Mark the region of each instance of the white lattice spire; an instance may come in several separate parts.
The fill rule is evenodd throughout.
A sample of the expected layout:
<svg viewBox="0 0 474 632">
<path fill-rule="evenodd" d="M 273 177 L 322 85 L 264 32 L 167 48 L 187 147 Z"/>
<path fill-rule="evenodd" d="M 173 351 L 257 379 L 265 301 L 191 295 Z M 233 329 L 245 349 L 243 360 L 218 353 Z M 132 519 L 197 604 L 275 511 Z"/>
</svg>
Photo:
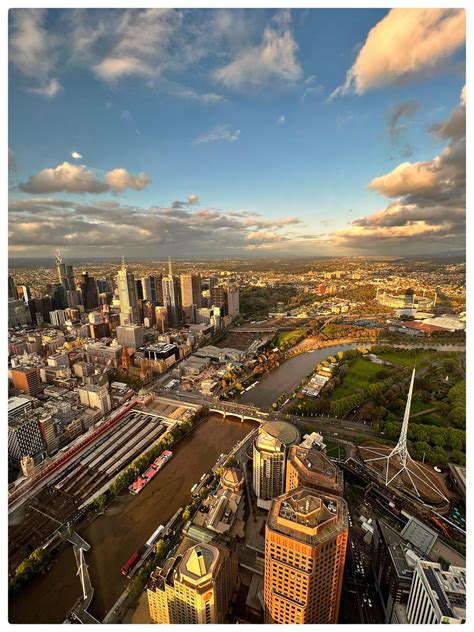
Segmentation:
<svg viewBox="0 0 474 632">
<path fill-rule="evenodd" d="M 397 454 L 400 456 L 400 463 L 401 467 L 405 467 L 409 456 L 407 446 L 407 434 L 413 391 L 414 385 L 415 373 L 416 369 L 414 367 L 412 375 L 410 386 L 408 394 L 406 406 L 400 435 L 397 445 L 393 449 L 389 456 Z"/>
</svg>

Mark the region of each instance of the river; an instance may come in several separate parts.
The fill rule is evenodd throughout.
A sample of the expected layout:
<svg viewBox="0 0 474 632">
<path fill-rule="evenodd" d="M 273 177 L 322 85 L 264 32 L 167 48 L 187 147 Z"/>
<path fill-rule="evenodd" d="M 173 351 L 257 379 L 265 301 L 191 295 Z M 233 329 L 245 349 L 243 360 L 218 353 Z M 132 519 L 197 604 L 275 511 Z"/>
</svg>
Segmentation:
<svg viewBox="0 0 474 632">
<path fill-rule="evenodd" d="M 137 497 L 126 493 L 118 498 L 107 511 L 79 534 L 91 545 L 91 549 L 85 556 L 95 593 L 89 612 L 101 620 L 119 597 L 126 585 L 128 580 L 121 575 L 120 568 L 135 550 L 142 546 L 158 525 L 167 523 L 179 507 L 183 507 L 189 502 L 191 486 L 213 466 L 221 452 L 227 452 L 256 425 L 252 422 L 242 422 L 212 414 L 173 449 L 174 457 Z M 30 584 L 19 591 L 9 604 L 9 623 L 62 623 L 81 593 L 81 586 L 76 574 L 77 570 L 71 545 L 67 546 L 57 557 L 49 572 L 34 579 Z"/>
<path fill-rule="evenodd" d="M 264 410 L 269 408 L 278 396 L 284 393 L 289 393 L 298 385 L 302 378 L 309 374 L 315 367 L 320 362 L 326 359 L 329 355 L 334 355 L 341 351 L 364 346 L 364 343 L 353 343 L 349 344 L 328 347 L 304 353 L 293 357 L 284 362 L 278 367 L 262 376 L 258 384 L 235 399 L 244 404 L 254 405 Z"/>
</svg>

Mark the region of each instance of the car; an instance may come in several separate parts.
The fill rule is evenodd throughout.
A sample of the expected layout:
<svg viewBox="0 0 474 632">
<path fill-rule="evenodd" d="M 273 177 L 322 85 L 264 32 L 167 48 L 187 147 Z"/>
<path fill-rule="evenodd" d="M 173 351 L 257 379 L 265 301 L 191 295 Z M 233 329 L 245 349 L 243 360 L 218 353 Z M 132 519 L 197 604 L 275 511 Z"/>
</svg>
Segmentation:
<svg viewBox="0 0 474 632">
<path fill-rule="evenodd" d="M 433 468 L 436 472 L 440 473 L 442 472 L 441 468 L 437 467 L 439 466 L 434 466 Z"/>
</svg>

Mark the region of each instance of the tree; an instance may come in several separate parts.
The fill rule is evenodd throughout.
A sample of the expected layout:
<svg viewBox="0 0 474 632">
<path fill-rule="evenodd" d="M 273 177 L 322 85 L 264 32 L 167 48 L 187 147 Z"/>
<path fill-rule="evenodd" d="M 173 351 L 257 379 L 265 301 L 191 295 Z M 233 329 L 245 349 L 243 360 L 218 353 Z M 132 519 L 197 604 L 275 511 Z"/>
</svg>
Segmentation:
<svg viewBox="0 0 474 632">
<path fill-rule="evenodd" d="M 101 495 L 97 497 L 94 501 L 94 507 L 98 509 L 98 510 L 102 510 L 107 502 L 107 498 L 106 494 L 101 494 Z"/>
<path fill-rule="evenodd" d="M 166 550 L 166 544 L 164 540 L 160 539 L 156 542 L 155 547 L 155 554 L 157 561 L 164 557 Z"/>
</svg>

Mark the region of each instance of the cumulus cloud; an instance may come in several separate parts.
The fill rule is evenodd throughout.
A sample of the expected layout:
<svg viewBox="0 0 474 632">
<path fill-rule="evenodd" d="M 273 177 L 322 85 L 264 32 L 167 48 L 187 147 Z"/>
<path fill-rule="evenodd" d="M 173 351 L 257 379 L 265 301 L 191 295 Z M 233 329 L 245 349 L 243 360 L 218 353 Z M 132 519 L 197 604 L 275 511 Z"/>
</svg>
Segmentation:
<svg viewBox="0 0 474 632">
<path fill-rule="evenodd" d="M 271 82 L 277 81 L 290 83 L 298 80 L 303 76 L 303 71 L 297 59 L 297 44 L 289 28 L 289 23 L 281 22 L 274 28 L 269 27 L 265 28 L 260 45 L 250 45 L 240 51 L 231 62 L 214 71 L 214 78 L 228 88 L 238 89 L 248 86 L 257 87 L 267 85 Z"/>
<path fill-rule="evenodd" d="M 405 248 L 439 252 L 440 247 L 463 249 L 465 242 L 466 183 L 466 156 L 465 137 L 466 121 L 465 90 L 460 97 L 460 105 L 447 120 L 431 127 L 434 134 L 449 141 L 440 154 L 429 161 L 404 162 L 387 174 L 374 178 L 369 184 L 369 188 L 392 199 L 385 209 L 353 221 L 350 228 L 333 232 L 331 236 L 334 244 L 346 247 L 380 251 L 393 249 L 399 252 Z"/>
<path fill-rule="evenodd" d="M 55 167 L 43 169 L 29 178 L 27 182 L 19 185 L 20 189 L 25 192 L 35 194 L 42 194 L 55 192 L 86 193 L 100 194 L 110 190 L 115 193 L 122 192 L 129 187 L 137 190 L 142 190 L 147 186 L 150 180 L 146 173 L 135 176 L 130 175 L 126 169 L 118 168 L 107 172 L 102 180 L 95 173 L 83 165 L 75 165 L 65 162 Z"/>
<path fill-rule="evenodd" d="M 433 71 L 440 63 L 448 58 L 465 44 L 466 32 L 465 9 L 405 9 L 397 8 L 390 11 L 369 33 L 367 39 L 358 53 L 355 63 L 348 71 L 344 83 L 331 94 L 330 99 L 351 93 L 362 94 L 369 90 L 413 80 L 422 73 Z"/>
<path fill-rule="evenodd" d="M 78 152 L 77 151 L 73 151 L 71 154 L 72 158 L 75 159 L 82 159 L 82 155 Z"/>
<path fill-rule="evenodd" d="M 197 194 L 193 193 L 192 193 L 188 195 L 188 202 L 190 205 L 197 204 L 199 201 L 199 197 Z"/>
<path fill-rule="evenodd" d="M 215 142 L 220 141 L 225 141 L 231 143 L 236 142 L 240 137 L 240 131 L 239 129 L 232 131 L 229 125 L 218 125 L 209 132 L 198 137 L 194 139 L 193 144 L 206 144 Z"/>
<path fill-rule="evenodd" d="M 145 173 L 141 173 L 136 176 L 132 176 L 125 168 L 117 168 L 106 173 L 104 180 L 112 192 L 122 192 L 127 189 L 142 190 L 149 184 L 150 180 L 149 176 Z"/>
<path fill-rule="evenodd" d="M 9 209 L 9 242 L 13 251 L 27 251 L 34 243 L 35 252 L 68 245 L 77 248 L 79 253 L 90 247 L 117 250 L 125 245 L 142 253 L 145 244 L 155 251 L 156 247 L 170 253 L 179 251 L 191 254 L 201 254 L 218 249 L 220 253 L 242 253 L 259 247 L 276 248 L 283 244 L 308 242 L 314 237 L 290 234 L 288 227 L 300 223 L 300 218 L 268 219 L 263 222 L 256 217 L 251 219 L 252 211 L 223 211 L 211 208 L 192 210 L 181 202 L 181 206 L 143 208 L 131 205 L 123 205 L 115 200 L 87 202 L 75 202 L 68 200 L 39 196 L 34 198 L 12 200 Z"/>
</svg>

